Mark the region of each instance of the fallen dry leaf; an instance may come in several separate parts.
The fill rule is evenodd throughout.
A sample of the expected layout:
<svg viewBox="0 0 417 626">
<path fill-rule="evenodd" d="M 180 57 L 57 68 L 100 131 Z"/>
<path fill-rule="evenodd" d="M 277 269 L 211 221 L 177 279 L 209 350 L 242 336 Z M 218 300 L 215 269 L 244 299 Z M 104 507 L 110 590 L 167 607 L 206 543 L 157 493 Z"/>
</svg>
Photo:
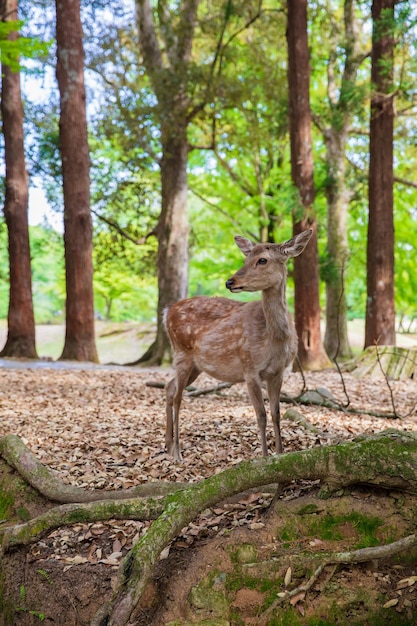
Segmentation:
<svg viewBox="0 0 417 626">
<path fill-rule="evenodd" d="M 65 369 L 62 364 L 51 364 L 50 368 L 0 368 L 0 437 L 10 433 L 19 435 L 41 462 L 56 471 L 65 482 L 89 489 L 120 489 L 156 480 L 197 482 L 238 463 L 261 455 L 256 418 L 244 384 L 235 385 L 218 393 L 191 397 L 185 394 L 180 422 L 181 441 L 184 463 L 174 462 L 164 451 L 165 412 L 163 387 L 173 372 L 163 368 L 146 369 L 120 368 Z M 90 562 L 117 565 L 120 561 L 114 554 L 125 554 L 147 531 L 150 523 L 137 521 L 82 524 L 56 531 L 30 548 L 31 559 L 72 559 L 77 556 Z M 283 417 L 281 428 L 285 452 L 348 440 L 364 433 L 375 433 L 391 427 L 417 431 L 416 410 L 402 421 L 340 412 L 317 406 L 298 406 L 305 421 L 316 428 L 315 432 Z M 260 517 L 271 501 L 272 494 L 252 493 L 231 506 L 218 505 L 180 533 L 176 545 L 188 546 L 207 532 L 222 534 L 232 526 L 244 526 L 256 530 L 265 527 Z M 384 380 L 355 379 L 351 374 L 343 374 L 351 406 L 366 411 L 392 412 L 390 392 Z M 308 389 L 325 388 L 340 402 L 345 402 L 343 386 L 336 370 L 305 374 Z M 391 381 L 398 412 L 405 415 L 413 408 L 417 394 L 417 381 Z M 284 381 L 283 392 L 288 395 L 297 396 L 302 388 L 302 377 L 294 372 Z M 293 500 L 312 487 L 302 483 L 286 486 L 282 501 Z M 213 380 L 202 374 L 195 383 L 200 389 L 213 387 Z M 268 445 L 273 449 L 272 425 L 268 420 Z M 151 387 L 146 384 L 150 379 L 160 386 Z M 284 401 L 281 405 L 283 416 L 288 406 Z M 72 560 L 66 567 L 75 566 Z"/>
</svg>

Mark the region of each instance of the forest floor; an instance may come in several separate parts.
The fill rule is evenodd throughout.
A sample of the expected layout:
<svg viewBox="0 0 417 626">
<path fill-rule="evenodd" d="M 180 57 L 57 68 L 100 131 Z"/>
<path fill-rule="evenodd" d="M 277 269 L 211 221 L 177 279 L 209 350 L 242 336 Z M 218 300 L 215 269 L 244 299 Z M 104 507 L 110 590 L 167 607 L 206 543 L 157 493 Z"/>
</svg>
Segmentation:
<svg viewBox="0 0 417 626">
<path fill-rule="evenodd" d="M 269 489 L 244 494 L 208 510 L 180 533 L 176 540 L 162 555 L 134 625 L 155 626 L 199 624 L 207 626 L 254 624 L 263 625 L 345 624 L 382 625 L 417 624 L 417 552 L 392 559 L 342 567 L 326 572 L 309 591 L 280 606 L 280 593 L 301 584 L 308 572 L 298 564 L 314 550 L 343 550 L 392 541 L 415 531 L 417 519 L 417 498 L 378 491 L 365 486 L 345 491 L 328 500 L 318 498 L 318 485 L 300 481 L 287 485 L 277 500 Z M 182 463 L 174 462 L 164 452 L 164 385 L 173 372 L 168 368 L 75 367 L 42 361 L 20 367 L 22 363 L 3 359 L 0 368 L 0 436 L 18 434 L 41 462 L 54 469 L 65 482 L 91 489 L 121 489 L 154 480 L 197 482 L 244 460 L 261 455 L 255 416 L 244 385 L 194 397 L 185 395 L 181 417 Z M 0 624 L 27 626 L 42 622 L 51 626 L 85 626 L 110 592 L 120 560 L 149 527 L 150 521 L 112 521 L 104 523 L 78 524 L 57 530 L 27 549 L 18 550 L 7 557 L 6 576 L 0 595 Z M 391 381 L 355 377 L 352 373 L 343 373 L 343 381 L 335 370 L 305 374 L 308 389 L 326 388 L 336 400 L 364 413 L 349 413 L 317 406 L 296 406 L 306 424 L 286 419 L 285 410 L 293 405 L 282 402 L 282 433 L 285 452 L 332 444 L 392 428 L 417 432 L 417 380 Z M 298 396 L 304 384 L 301 375 L 293 372 L 286 380 L 282 391 L 289 396 Z M 217 382 L 203 375 L 193 384 L 200 389 L 215 387 Z M 268 441 L 272 451 L 272 425 L 268 423 Z M 393 400 L 399 417 L 393 418 Z"/>
</svg>

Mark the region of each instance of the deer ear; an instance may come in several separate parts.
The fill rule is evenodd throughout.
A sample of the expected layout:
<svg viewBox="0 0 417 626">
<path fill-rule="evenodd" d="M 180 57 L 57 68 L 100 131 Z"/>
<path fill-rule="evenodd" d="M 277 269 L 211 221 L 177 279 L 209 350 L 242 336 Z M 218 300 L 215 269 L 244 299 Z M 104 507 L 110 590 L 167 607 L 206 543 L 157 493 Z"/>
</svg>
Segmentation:
<svg viewBox="0 0 417 626">
<path fill-rule="evenodd" d="M 235 236 L 234 239 L 236 244 L 245 256 L 246 256 L 251 252 L 255 245 L 255 244 L 248 239 L 241 236 Z"/>
<path fill-rule="evenodd" d="M 296 257 L 300 255 L 304 250 L 308 243 L 313 233 L 313 229 L 308 229 L 298 234 L 291 239 L 285 242 L 279 246 L 281 254 L 288 258 L 292 257 Z"/>
</svg>

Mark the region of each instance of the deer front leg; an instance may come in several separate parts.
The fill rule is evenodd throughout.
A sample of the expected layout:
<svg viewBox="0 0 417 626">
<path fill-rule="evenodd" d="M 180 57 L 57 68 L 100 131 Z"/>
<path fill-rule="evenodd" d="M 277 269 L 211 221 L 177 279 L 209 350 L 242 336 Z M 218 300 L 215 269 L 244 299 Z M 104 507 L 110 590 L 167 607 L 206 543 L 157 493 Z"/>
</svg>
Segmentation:
<svg viewBox="0 0 417 626">
<path fill-rule="evenodd" d="M 175 460 L 181 460 L 181 454 L 179 448 L 178 409 L 179 411 L 179 406 L 174 408 L 175 400 L 177 385 L 176 377 L 167 382 L 166 391 L 166 428 L 165 441 L 167 453 L 175 458 Z M 175 425 L 175 443 L 174 440 L 174 423 Z"/>
<path fill-rule="evenodd" d="M 247 384 L 248 391 L 251 402 L 255 410 L 261 442 L 263 456 L 268 456 L 268 451 L 266 439 L 266 412 L 263 397 L 261 382 L 257 380 L 249 380 Z"/>
<path fill-rule="evenodd" d="M 280 394 L 282 383 L 282 376 L 279 376 L 267 381 L 267 388 L 270 405 L 271 416 L 274 430 L 275 440 L 275 450 L 278 455 L 283 452 L 282 442 L 280 428 Z"/>
<path fill-rule="evenodd" d="M 194 381 L 200 373 L 198 369 L 192 365 L 188 364 L 188 367 L 178 367 L 175 377 L 168 382 L 166 389 L 166 415 L 167 419 L 166 430 L 166 437 L 165 437 L 167 453 L 171 455 L 176 461 L 182 461 L 183 459 L 180 448 L 179 435 L 179 413 L 184 389 Z"/>
</svg>

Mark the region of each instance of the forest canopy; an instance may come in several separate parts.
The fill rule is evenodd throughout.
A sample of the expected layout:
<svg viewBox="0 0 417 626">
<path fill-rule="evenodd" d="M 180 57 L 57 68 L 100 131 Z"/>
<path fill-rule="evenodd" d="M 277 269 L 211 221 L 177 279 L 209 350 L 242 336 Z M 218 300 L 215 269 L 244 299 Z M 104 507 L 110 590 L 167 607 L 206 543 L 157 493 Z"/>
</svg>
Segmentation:
<svg viewBox="0 0 417 626">
<path fill-rule="evenodd" d="M 190 63 L 187 68 L 188 128 L 189 295 L 204 294 L 224 295 L 224 281 L 242 262 L 232 238 L 236 234 L 279 242 L 291 236 L 292 219 L 298 203 L 298 193 L 291 179 L 287 78 L 286 9 L 283 3 L 220 3 L 199 3 Z M 161 156 L 160 105 L 138 46 L 138 32 L 132 3 L 82 3 L 81 9 L 84 44 L 93 231 L 94 303 L 96 317 L 115 320 L 155 320 L 158 292 L 156 268 L 158 243 L 155 232 L 161 208 L 161 181 L 158 169 Z M 333 193 L 336 177 L 329 164 L 329 133 L 342 128 L 347 114 L 346 149 L 343 154 L 343 195 L 347 204 L 346 229 L 348 253 L 343 271 L 348 320 L 366 316 L 366 248 L 368 211 L 369 121 L 372 86 L 370 79 L 372 22 L 369 2 L 318 2 L 308 4 L 308 31 L 311 73 L 310 88 L 315 191 L 314 210 L 317 217 L 321 307 L 325 309 L 325 285 L 340 268 L 334 267 L 327 244 L 329 194 Z M 412 265 L 416 255 L 417 228 L 416 133 L 416 10 L 411 2 L 396 3 L 394 21 L 395 46 L 393 88 L 395 94 L 394 157 L 395 302 L 396 314 L 414 314 L 417 279 Z M 41 190 L 47 201 L 48 215 L 63 215 L 62 177 L 58 136 L 58 91 L 54 76 L 55 35 L 52 8 L 20 2 L 21 31 L 36 53 L 40 41 L 51 42 L 48 57 L 35 55 L 30 76 L 23 76 L 25 147 L 30 189 Z M 37 324 L 62 320 L 65 306 L 65 276 L 62 234 L 45 223 L 30 226 L 34 311 Z M 7 317 L 9 280 L 6 225 L 0 220 L 0 318 Z M 178 35 L 179 21 L 169 24 L 162 21 L 159 36 L 163 44 Z M 356 57 L 350 57 L 349 27 L 357 38 Z M 346 64 L 355 62 L 357 66 L 346 83 Z M 350 26 L 346 21 L 346 5 L 353 6 Z M 169 66 L 169 50 L 162 46 L 162 52 Z M 294 306 L 291 287 L 288 302 Z"/>
</svg>

